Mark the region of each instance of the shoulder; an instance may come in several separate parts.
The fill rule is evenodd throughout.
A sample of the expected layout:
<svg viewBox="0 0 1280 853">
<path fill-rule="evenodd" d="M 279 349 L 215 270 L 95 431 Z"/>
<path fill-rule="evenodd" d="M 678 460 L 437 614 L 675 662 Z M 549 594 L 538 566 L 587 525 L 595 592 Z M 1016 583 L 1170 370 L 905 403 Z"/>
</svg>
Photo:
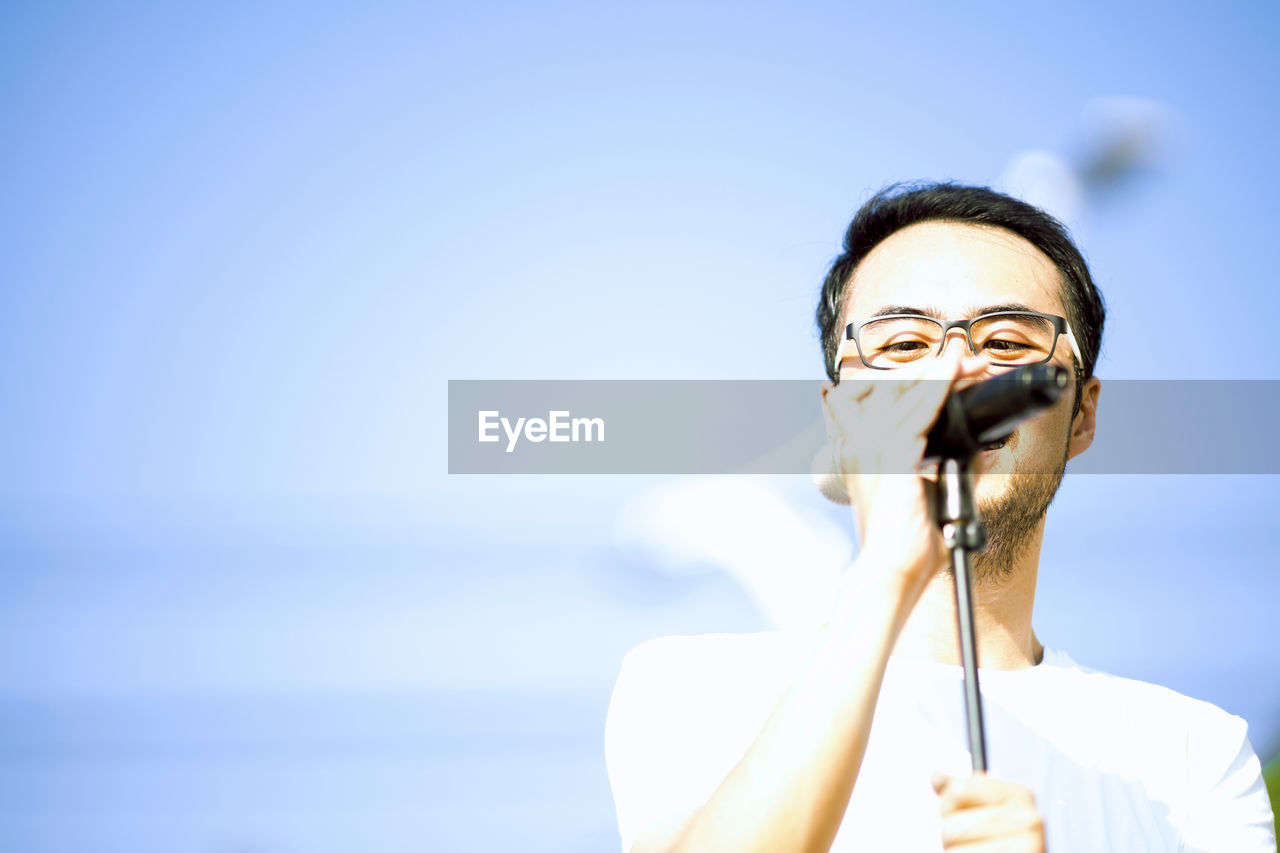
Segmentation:
<svg viewBox="0 0 1280 853">
<path fill-rule="evenodd" d="M 1110 743 L 1116 755 L 1131 755 L 1163 767 L 1183 785 L 1192 799 L 1214 789 L 1235 789 L 1234 794 L 1245 794 L 1260 786 L 1260 764 L 1249 739 L 1246 720 L 1212 703 L 1183 694 L 1163 686 L 1083 666 L 1056 650 L 1051 658 L 1047 649 L 1045 662 L 1053 665 L 1061 693 L 1075 698 L 1069 705 L 1092 736 Z M 1091 718 L 1100 724 L 1093 726 L 1086 725 Z"/>
<path fill-rule="evenodd" d="M 1246 727 L 1245 721 L 1210 702 L 1191 697 L 1164 686 L 1081 665 L 1059 649 L 1046 649 L 1043 665 L 1051 669 L 1058 682 L 1060 689 L 1091 701 L 1088 706 L 1122 720 L 1142 721 L 1144 726 L 1160 729 L 1175 729 L 1181 733 L 1222 733 L 1238 739 Z"/>
<path fill-rule="evenodd" d="M 1057 718 L 1055 743 L 1069 753 L 1089 757 L 1089 766 L 1116 772 L 1124 778 L 1141 780 L 1151 797 L 1167 802 L 1177 815 L 1184 850 L 1192 850 L 1274 851 L 1274 824 L 1259 761 L 1249 739 L 1247 721 L 1213 704 L 1153 683 L 1117 675 L 1081 665 L 1060 651 L 1046 649 L 1038 706 Z"/>
</svg>

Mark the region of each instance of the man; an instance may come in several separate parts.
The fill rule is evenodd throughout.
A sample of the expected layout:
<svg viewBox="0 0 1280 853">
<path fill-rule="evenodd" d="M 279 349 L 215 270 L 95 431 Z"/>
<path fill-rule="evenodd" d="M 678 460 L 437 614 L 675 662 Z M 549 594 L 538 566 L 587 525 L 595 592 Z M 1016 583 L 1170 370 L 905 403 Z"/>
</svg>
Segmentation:
<svg viewBox="0 0 1280 853">
<path fill-rule="evenodd" d="M 1272 815 L 1243 719 L 1159 687 L 1086 669 L 1040 641 L 1030 625 L 1045 516 L 1067 460 L 1087 450 L 1093 438 L 1100 384 L 1093 374 L 1104 318 L 1102 303 L 1079 253 L 1057 221 L 1027 204 L 983 188 L 934 185 L 879 193 L 856 214 L 825 284 L 818 315 L 829 382 L 822 391 L 833 467 L 855 510 L 861 549 L 845 574 L 829 620 L 814 632 L 665 638 L 639 646 L 623 662 L 606 725 L 606 751 L 625 851 L 979 851 L 1275 851 Z M 990 543 L 974 564 L 974 599 L 991 774 L 971 775 L 961 697 L 954 591 L 921 466 L 926 436 L 950 390 L 1030 362 L 1060 365 L 1073 376 L 1069 394 L 976 460 L 976 493 Z"/>
</svg>

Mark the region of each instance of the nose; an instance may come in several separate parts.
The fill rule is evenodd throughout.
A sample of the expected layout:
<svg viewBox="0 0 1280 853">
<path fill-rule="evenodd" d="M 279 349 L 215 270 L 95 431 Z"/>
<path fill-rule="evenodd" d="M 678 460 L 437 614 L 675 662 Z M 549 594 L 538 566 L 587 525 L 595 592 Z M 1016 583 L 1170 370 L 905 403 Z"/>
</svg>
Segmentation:
<svg viewBox="0 0 1280 853">
<path fill-rule="evenodd" d="M 939 358 L 945 355 L 946 347 L 954 340 L 959 339 L 963 349 L 968 349 L 970 354 L 976 354 L 973 349 L 966 333 L 963 329 L 957 328 L 948 330 L 940 346 L 938 353 Z"/>
</svg>

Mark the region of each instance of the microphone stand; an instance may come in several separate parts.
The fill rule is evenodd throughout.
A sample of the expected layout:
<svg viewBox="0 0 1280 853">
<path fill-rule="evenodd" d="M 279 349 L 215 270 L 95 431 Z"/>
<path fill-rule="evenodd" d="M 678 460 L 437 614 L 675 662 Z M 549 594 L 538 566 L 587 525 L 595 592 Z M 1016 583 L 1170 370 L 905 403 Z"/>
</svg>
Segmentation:
<svg viewBox="0 0 1280 853">
<path fill-rule="evenodd" d="M 987 770 L 984 718 L 979 683 L 970 565 L 971 554 L 982 550 L 986 543 L 985 531 L 979 517 L 973 491 L 972 456 L 943 457 L 938 464 L 937 493 L 937 521 L 945 543 L 950 552 L 956 595 L 959 637 L 964 675 L 965 711 L 972 765 L 975 772 Z"/>
<path fill-rule="evenodd" d="M 957 605 L 957 623 L 964 674 L 965 711 L 973 771 L 987 771 L 984 719 L 979 685 L 970 560 L 972 555 L 986 546 L 986 535 L 978 514 L 974 493 L 973 460 L 985 445 L 1008 438 L 1017 423 L 1056 402 L 1069 384 L 1069 371 L 1057 365 L 1045 364 L 1027 366 L 947 396 L 941 416 L 930 432 L 925 453 L 928 458 L 938 458 L 936 520 L 951 557 Z"/>
</svg>

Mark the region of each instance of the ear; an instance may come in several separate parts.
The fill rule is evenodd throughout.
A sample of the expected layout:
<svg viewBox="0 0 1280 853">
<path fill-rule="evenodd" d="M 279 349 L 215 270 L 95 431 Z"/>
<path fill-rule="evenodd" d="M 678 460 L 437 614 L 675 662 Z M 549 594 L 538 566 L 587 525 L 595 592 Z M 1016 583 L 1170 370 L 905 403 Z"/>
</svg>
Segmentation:
<svg viewBox="0 0 1280 853">
<path fill-rule="evenodd" d="M 1073 458 L 1083 452 L 1092 444 L 1096 426 L 1096 414 L 1101 382 L 1096 376 L 1090 378 L 1084 385 L 1081 397 L 1080 409 L 1073 420 L 1067 456 Z"/>
</svg>

